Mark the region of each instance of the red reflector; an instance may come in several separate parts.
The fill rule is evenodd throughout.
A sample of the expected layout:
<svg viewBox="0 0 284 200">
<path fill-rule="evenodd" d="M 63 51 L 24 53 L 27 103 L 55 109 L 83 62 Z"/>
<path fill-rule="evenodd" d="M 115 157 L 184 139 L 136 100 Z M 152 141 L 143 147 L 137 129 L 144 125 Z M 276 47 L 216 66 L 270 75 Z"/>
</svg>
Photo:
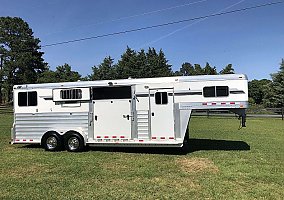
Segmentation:
<svg viewBox="0 0 284 200">
<path fill-rule="evenodd" d="M 143 140 L 139 140 L 139 142 L 143 142 Z"/>
<path fill-rule="evenodd" d="M 165 137 L 160 137 L 160 139 L 165 139 Z"/>
<path fill-rule="evenodd" d="M 97 138 L 101 138 L 101 136 L 97 136 Z"/>
<path fill-rule="evenodd" d="M 156 137 L 152 137 L 152 139 L 156 139 Z"/>
<path fill-rule="evenodd" d="M 174 137 L 169 137 L 169 139 L 174 139 Z"/>
<path fill-rule="evenodd" d="M 23 139 L 23 141 L 26 141 L 26 139 Z"/>
<path fill-rule="evenodd" d="M 104 138 L 109 138 L 109 136 L 104 136 Z"/>
<path fill-rule="evenodd" d="M 207 103 L 202 103 L 202 105 L 207 105 Z"/>
<path fill-rule="evenodd" d="M 230 104 L 235 104 L 235 102 L 230 102 Z"/>
<path fill-rule="evenodd" d="M 21 141 L 18 139 L 14 140 L 17 141 Z"/>
<path fill-rule="evenodd" d="M 31 138 L 30 141 L 33 141 Z"/>
<path fill-rule="evenodd" d="M 216 103 L 212 103 L 212 105 L 216 105 Z"/>
<path fill-rule="evenodd" d="M 223 102 L 222 101 L 221 105 L 225 105 L 227 103 Z"/>
<path fill-rule="evenodd" d="M 112 136 L 112 138 L 117 138 L 117 136 Z"/>
<path fill-rule="evenodd" d="M 125 136 L 120 136 L 120 138 L 125 138 Z"/>
</svg>

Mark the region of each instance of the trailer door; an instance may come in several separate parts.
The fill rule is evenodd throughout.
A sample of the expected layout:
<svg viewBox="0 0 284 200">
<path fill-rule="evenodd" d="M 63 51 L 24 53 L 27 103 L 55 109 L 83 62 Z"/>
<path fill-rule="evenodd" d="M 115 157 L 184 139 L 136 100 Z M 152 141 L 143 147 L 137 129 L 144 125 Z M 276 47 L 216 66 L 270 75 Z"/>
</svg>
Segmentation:
<svg viewBox="0 0 284 200">
<path fill-rule="evenodd" d="M 122 138 L 127 139 L 131 139 L 131 128 L 133 121 L 131 107 L 132 109 L 132 97 L 131 86 L 124 86 L 122 87 L 113 87 L 93 88 L 94 118 L 94 139 L 100 139 L 104 141 L 111 141 Z"/>
<path fill-rule="evenodd" d="M 174 136 L 174 115 L 173 110 L 174 100 L 174 96 L 173 89 L 171 88 L 163 88 L 159 89 L 150 89 L 149 96 L 150 100 L 151 132 L 152 139 L 158 139 L 165 140 L 172 139 Z"/>
</svg>

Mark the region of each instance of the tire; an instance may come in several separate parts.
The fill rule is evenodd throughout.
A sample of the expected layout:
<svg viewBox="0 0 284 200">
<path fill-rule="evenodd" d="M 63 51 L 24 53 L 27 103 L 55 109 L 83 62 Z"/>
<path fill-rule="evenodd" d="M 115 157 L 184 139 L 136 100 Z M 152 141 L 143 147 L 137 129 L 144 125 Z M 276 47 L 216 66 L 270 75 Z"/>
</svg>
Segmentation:
<svg viewBox="0 0 284 200">
<path fill-rule="evenodd" d="M 62 138 L 57 132 L 51 131 L 53 132 L 47 132 L 42 139 L 42 143 L 41 143 L 43 147 L 46 151 L 57 151 L 62 150 L 63 145 Z"/>
<path fill-rule="evenodd" d="M 64 145 L 67 150 L 67 151 L 72 152 L 80 152 L 84 150 L 85 149 L 84 140 L 82 136 L 79 133 L 75 132 L 69 132 L 65 134 L 64 139 Z"/>
</svg>

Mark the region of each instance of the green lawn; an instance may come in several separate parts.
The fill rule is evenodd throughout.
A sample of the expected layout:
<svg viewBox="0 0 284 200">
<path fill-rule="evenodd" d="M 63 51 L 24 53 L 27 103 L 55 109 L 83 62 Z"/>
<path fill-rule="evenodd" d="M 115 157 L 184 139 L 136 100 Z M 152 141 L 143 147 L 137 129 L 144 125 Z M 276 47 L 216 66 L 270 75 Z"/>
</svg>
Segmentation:
<svg viewBox="0 0 284 200">
<path fill-rule="evenodd" d="M 92 149 L 84 153 L 56 152 L 47 152 L 40 148 L 20 145 L 9 145 L 12 116 L 0 115 L 0 199 L 139 199 L 268 199 L 283 199 L 284 195 L 284 122 L 279 119 L 248 119 L 246 128 L 238 130 L 238 120 L 231 118 L 217 118 L 195 117 L 191 119 L 190 133 L 191 137 L 191 143 L 190 153 L 183 155 L 176 149 L 115 149 Z"/>
</svg>

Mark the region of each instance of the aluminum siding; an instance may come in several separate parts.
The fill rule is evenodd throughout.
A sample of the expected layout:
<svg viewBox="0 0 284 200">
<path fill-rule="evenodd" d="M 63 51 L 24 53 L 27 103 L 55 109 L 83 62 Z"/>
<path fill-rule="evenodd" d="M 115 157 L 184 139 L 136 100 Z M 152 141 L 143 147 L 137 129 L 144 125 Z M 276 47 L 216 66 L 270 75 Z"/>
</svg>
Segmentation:
<svg viewBox="0 0 284 200">
<path fill-rule="evenodd" d="M 59 130 L 66 131 L 70 130 L 79 129 L 87 134 L 89 126 L 89 112 L 78 112 L 74 113 L 66 112 L 67 113 L 58 112 L 54 113 L 50 112 L 51 113 L 15 113 L 15 138 L 20 139 L 29 139 L 40 140 L 43 134 L 50 130 Z"/>
</svg>

